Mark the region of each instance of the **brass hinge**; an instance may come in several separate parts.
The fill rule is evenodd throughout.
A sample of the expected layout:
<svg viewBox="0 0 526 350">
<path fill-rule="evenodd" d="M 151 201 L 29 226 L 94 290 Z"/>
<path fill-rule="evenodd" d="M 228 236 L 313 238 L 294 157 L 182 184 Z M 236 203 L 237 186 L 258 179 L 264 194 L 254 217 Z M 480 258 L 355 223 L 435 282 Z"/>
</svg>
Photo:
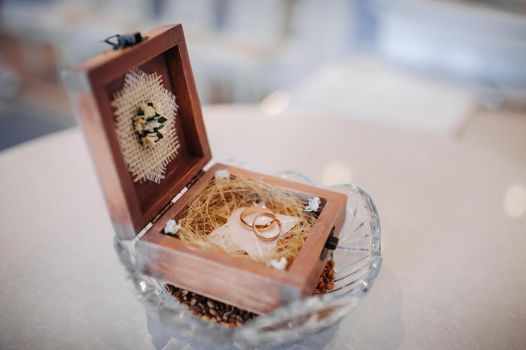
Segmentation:
<svg viewBox="0 0 526 350">
<path fill-rule="evenodd" d="M 173 202 L 169 202 L 166 206 L 162 208 L 160 212 L 155 216 L 151 222 L 153 224 L 158 221 L 158 219 L 164 215 L 173 205 L 174 204 Z"/>
<path fill-rule="evenodd" d="M 204 170 L 200 170 L 199 173 L 194 176 L 189 182 L 186 186 L 187 189 L 191 188 L 199 179 L 200 178 L 205 174 L 205 172 Z"/>
<path fill-rule="evenodd" d="M 198 181 L 200 177 L 202 177 L 205 172 L 206 171 L 202 170 L 197 174 L 196 174 L 180 192 L 164 207 L 161 210 L 154 218 L 151 222 L 153 224 L 158 221 L 158 219 L 164 215 L 182 195 Z"/>
</svg>

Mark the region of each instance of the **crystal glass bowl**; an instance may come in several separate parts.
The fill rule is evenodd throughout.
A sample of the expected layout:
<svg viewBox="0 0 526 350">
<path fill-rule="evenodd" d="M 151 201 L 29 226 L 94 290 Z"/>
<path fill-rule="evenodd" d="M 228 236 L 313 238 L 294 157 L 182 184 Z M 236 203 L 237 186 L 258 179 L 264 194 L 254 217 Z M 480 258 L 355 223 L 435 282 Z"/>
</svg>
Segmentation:
<svg viewBox="0 0 526 350">
<path fill-rule="evenodd" d="M 352 185 L 339 185 L 329 188 L 344 193 L 348 196 L 346 217 L 340 236 L 339 244 L 333 255 L 335 263 L 335 278 L 333 291 L 321 296 L 315 296 L 296 301 L 281 307 L 268 314 L 260 316 L 240 327 L 233 329 L 198 319 L 193 316 L 169 294 L 165 291 L 163 282 L 143 275 L 134 268 L 134 242 L 115 240 L 115 248 L 136 288 L 138 298 L 146 306 L 152 340 L 157 348 L 187 349 L 224 348 L 235 348 L 272 347 L 299 342 L 305 343 L 305 338 L 313 337 L 332 326 L 337 327 L 338 322 L 350 312 L 371 287 L 382 265 L 381 242 L 381 231 L 379 217 L 372 199 L 359 187 Z M 310 180 L 298 174 L 287 172 L 278 175 L 292 180 L 313 184 Z M 310 342 L 315 348 L 320 348 L 319 339 Z"/>
</svg>

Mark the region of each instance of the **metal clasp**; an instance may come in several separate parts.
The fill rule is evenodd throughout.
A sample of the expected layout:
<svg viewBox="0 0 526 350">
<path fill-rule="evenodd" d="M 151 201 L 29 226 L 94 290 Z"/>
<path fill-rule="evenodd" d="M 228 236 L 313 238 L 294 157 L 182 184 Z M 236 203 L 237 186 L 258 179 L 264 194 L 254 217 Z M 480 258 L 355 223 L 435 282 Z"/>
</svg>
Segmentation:
<svg viewBox="0 0 526 350">
<path fill-rule="evenodd" d="M 329 237 L 327 239 L 320 257 L 320 260 L 324 260 L 326 257 L 329 251 L 334 251 L 337 247 L 339 242 L 339 238 L 335 236 L 334 235 L 335 227 L 333 226 L 330 233 Z"/>
<path fill-rule="evenodd" d="M 115 50 L 121 49 L 133 46 L 141 42 L 142 42 L 143 38 L 140 32 L 128 34 L 116 34 L 109 37 L 103 40 L 103 41 L 111 46 Z M 117 39 L 115 40 L 112 41 L 111 39 Z"/>
</svg>

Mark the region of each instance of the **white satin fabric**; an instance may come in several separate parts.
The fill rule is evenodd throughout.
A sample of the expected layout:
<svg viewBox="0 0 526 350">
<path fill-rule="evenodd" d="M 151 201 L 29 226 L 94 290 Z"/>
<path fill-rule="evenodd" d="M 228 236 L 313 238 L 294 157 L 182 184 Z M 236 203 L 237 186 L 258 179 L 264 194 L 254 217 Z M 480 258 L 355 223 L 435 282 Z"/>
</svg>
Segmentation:
<svg viewBox="0 0 526 350">
<path fill-rule="evenodd" d="M 263 241 L 254 234 L 252 230 L 247 228 L 240 223 L 240 214 L 246 208 L 238 208 L 230 216 L 226 224 L 216 229 L 208 236 L 211 242 L 217 245 L 229 253 L 242 251 L 247 253 L 255 262 L 266 262 L 270 259 L 275 246 L 278 239 L 285 235 L 299 222 L 299 218 L 278 214 L 276 214 L 282 225 L 280 234 L 277 239 L 270 241 Z M 279 226 L 275 224 L 269 229 L 264 231 L 260 230 L 263 235 L 272 236 L 279 232 Z M 266 223 L 272 219 L 265 217 L 259 217 L 255 223 L 260 225 Z M 246 216 L 247 222 L 252 222 L 256 214 Z"/>
</svg>

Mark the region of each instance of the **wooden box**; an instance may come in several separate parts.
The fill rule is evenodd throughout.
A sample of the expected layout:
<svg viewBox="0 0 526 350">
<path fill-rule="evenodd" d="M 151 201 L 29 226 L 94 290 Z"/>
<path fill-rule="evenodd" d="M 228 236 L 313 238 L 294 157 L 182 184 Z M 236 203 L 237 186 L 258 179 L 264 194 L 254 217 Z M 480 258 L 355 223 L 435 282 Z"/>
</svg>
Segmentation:
<svg viewBox="0 0 526 350">
<path fill-rule="evenodd" d="M 323 269 L 328 256 L 326 242 L 330 236 L 338 236 L 344 219 L 346 197 L 341 194 L 220 164 L 214 165 L 207 172 L 202 169 L 212 159 L 181 24 L 169 25 L 149 32 L 141 43 L 121 50 L 105 52 L 70 70 L 65 78 L 73 104 L 80 118 L 105 196 L 116 236 L 120 239 L 135 239 L 140 232 L 137 242 L 137 268 L 144 273 L 206 296 L 257 313 L 265 313 L 282 304 L 311 294 Z M 258 179 L 293 192 L 303 199 L 315 196 L 321 198 L 322 206 L 318 218 L 295 260 L 286 270 L 276 270 L 250 260 L 204 249 L 163 234 L 163 228 L 167 220 L 178 216 L 192 198 L 211 180 L 218 169 L 228 169 L 231 173 Z M 112 103 L 114 96 L 124 85 L 125 76 L 131 69 L 139 69 L 147 74 L 155 73 L 161 77 L 162 86 L 176 95 L 178 108 L 174 126 L 179 142 L 178 155 L 166 165 L 163 179 L 158 182 L 150 181 L 136 182 L 128 166 L 116 130 L 117 120 L 115 107 Z"/>
</svg>

